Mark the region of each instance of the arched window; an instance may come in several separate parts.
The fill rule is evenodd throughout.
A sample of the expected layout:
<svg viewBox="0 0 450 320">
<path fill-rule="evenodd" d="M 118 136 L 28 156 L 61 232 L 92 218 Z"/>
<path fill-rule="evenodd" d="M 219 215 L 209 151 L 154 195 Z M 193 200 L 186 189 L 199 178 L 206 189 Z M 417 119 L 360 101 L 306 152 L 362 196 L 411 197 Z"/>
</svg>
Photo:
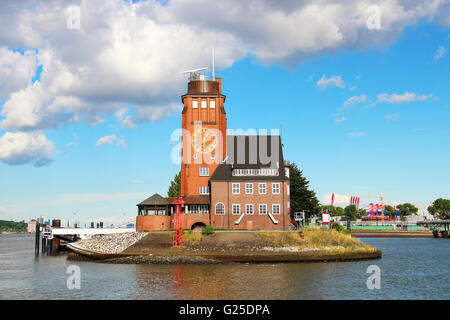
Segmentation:
<svg viewBox="0 0 450 320">
<path fill-rule="evenodd" d="M 215 207 L 215 214 L 218 215 L 224 215 L 225 213 L 225 207 L 223 203 L 217 203 Z"/>
</svg>

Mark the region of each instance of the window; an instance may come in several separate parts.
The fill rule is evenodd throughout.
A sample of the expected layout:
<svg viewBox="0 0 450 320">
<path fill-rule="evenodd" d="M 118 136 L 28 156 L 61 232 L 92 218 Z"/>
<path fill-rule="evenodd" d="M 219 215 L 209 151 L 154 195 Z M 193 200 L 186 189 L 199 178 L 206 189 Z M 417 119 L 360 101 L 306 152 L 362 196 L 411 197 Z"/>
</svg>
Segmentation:
<svg viewBox="0 0 450 320">
<path fill-rule="evenodd" d="M 253 213 L 253 204 L 246 204 L 246 214 L 249 215 L 253 215 L 254 211 Z"/>
<path fill-rule="evenodd" d="M 239 175 L 243 175 L 244 174 L 244 170 L 242 169 L 235 169 L 234 171 L 234 175 L 237 175 L 235 176 Z"/>
<path fill-rule="evenodd" d="M 211 154 L 211 159 L 214 160 L 215 158 L 215 154 Z"/>
<path fill-rule="evenodd" d="M 279 194 L 280 192 L 280 183 L 272 183 L 272 193 L 275 194 Z"/>
<path fill-rule="evenodd" d="M 266 183 L 259 183 L 259 194 L 266 194 Z"/>
<path fill-rule="evenodd" d="M 197 154 L 194 153 L 193 158 L 195 161 L 197 158 Z"/>
<path fill-rule="evenodd" d="M 208 213 L 208 205 L 201 205 L 200 204 L 199 209 L 200 207 L 199 212 L 204 213 Z"/>
<path fill-rule="evenodd" d="M 260 204 L 259 207 L 259 214 L 262 215 L 266 215 L 267 213 L 267 205 L 265 204 Z"/>
<path fill-rule="evenodd" d="M 215 100 L 211 100 L 210 103 L 210 107 L 211 109 L 215 109 L 215 103 L 216 101 Z"/>
<path fill-rule="evenodd" d="M 205 195 L 209 194 L 209 187 L 207 186 L 200 186 L 200 195 Z"/>
<path fill-rule="evenodd" d="M 288 179 L 289 177 L 289 169 L 287 166 L 285 169 L 285 174 Z"/>
<path fill-rule="evenodd" d="M 245 188 L 246 195 L 247 194 L 253 194 L 253 183 L 246 183 Z"/>
<path fill-rule="evenodd" d="M 206 109 L 207 107 L 207 101 L 205 100 L 201 100 L 201 107 L 202 109 Z"/>
<path fill-rule="evenodd" d="M 215 214 L 218 215 L 224 215 L 225 213 L 225 207 L 223 203 L 217 203 L 215 209 Z"/>
<path fill-rule="evenodd" d="M 233 183 L 232 186 L 232 194 L 240 194 L 240 184 L 238 183 Z"/>
<path fill-rule="evenodd" d="M 290 201 L 288 201 L 287 204 L 287 208 L 290 208 Z"/>
<path fill-rule="evenodd" d="M 207 167 L 200 167 L 200 176 L 209 176 L 209 168 Z"/>
<path fill-rule="evenodd" d="M 192 105 L 193 109 L 197 109 L 198 107 L 198 100 L 193 100 Z"/>
<path fill-rule="evenodd" d="M 273 204 L 272 207 L 272 213 L 275 215 L 279 215 L 280 213 L 280 205 L 278 204 Z"/>
<path fill-rule="evenodd" d="M 196 205 L 191 205 L 190 208 L 190 213 L 192 214 L 196 214 L 200 211 L 198 211 L 198 206 Z"/>
<path fill-rule="evenodd" d="M 232 214 L 235 215 L 240 215 L 241 211 L 240 213 L 240 204 L 233 204 L 232 207 Z"/>
<path fill-rule="evenodd" d="M 290 185 L 285 186 L 287 187 L 287 195 L 290 195 Z"/>
</svg>

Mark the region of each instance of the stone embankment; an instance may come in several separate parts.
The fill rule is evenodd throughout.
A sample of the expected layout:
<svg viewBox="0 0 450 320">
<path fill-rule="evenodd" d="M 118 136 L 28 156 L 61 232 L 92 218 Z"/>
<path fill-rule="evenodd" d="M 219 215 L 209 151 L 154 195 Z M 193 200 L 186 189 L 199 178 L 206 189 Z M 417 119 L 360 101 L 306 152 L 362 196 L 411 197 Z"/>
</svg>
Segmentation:
<svg viewBox="0 0 450 320">
<path fill-rule="evenodd" d="M 103 254 L 116 254 L 120 253 L 145 237 L 148 233 L 129 232 L 131 233 L 126 233 L 106 235 L 95 235 L 88 239 L 78 241 L 75 244 L 78 248 Z"/>
</svg>

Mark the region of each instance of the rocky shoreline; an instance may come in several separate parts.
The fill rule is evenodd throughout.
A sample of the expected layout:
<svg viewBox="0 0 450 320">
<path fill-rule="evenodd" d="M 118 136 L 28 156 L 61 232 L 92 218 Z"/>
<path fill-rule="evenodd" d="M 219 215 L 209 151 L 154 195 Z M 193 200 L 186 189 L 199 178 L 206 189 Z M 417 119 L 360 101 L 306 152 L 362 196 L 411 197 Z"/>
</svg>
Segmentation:
<svg viewBox="0 0 450 320">
<path fill-rule="evenodd" d="M 77 247 L 102 254 L 117 254 L 122 252 L 145 237 L 148 233 L 131 232 L 127 233 L 116 234 L 106 235 L 94 235 L 88 239 L 77 241 L 76 243 Z"/>
</svg>

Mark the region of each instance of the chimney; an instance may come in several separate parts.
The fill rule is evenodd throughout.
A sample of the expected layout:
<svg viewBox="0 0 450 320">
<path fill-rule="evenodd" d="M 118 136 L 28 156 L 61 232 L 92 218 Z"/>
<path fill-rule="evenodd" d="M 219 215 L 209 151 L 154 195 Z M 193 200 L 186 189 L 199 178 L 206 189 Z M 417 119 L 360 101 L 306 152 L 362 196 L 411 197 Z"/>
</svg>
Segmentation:
<svg viewBox="0 0 450 320">
<path fill-rule="evenodd" d="M 222 88 L 221 81 L 222 79 L 218 77 L 216 78 L 219 85 L 219 89 L 218 87 L 219 91 L 219 94 L 222 94 Z"/>
</svg>

